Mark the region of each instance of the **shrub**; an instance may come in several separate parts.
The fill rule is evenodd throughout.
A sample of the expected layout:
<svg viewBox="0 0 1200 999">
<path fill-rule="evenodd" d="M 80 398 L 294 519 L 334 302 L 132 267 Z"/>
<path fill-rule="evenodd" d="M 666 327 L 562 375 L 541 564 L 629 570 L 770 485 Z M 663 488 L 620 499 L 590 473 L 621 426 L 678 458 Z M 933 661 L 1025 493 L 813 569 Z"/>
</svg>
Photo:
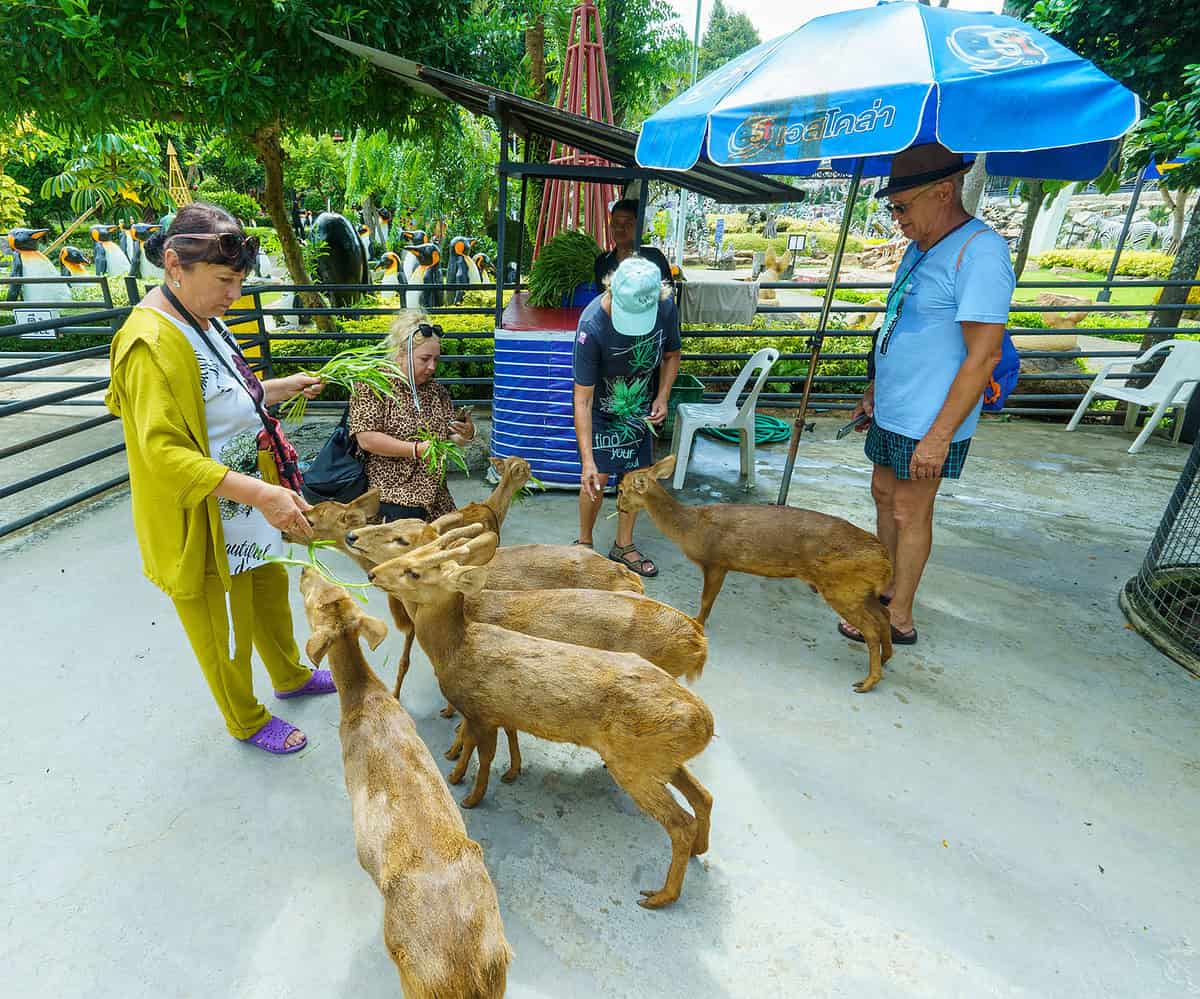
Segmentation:
<svg viewBox="0 0 1200 999">
<path fill-rule="evenodd" d="M 283 259 L 281 243 L 278 235 L 274 228 L 266 227 L 247 226 L 245 230 L 248 236 L 255 236 L 259 238 L 262 249 L 269 255 L 276 264 L 282 265 Z"/>
<path fill-rule="evenodd" d="M 1109 249 L 1094 250 L 1078 249 L 1056 249 L 1037 256 L 1036 263 L 1040 268 L 1067 267 L 1105 276 L 1111 264 L 1114 251 Z M 1122 276 L 1149 278 L 1168 278 L 1174 258 L 1166 254 L 1153 251 L 1123 251 L 1115 273 Z"/>
<path fill-rule="evenodd" d="M 222 207 L 244 223 L 251 226 L 262 212 L 262 208 L 255 199 L 235 191 L 225 190 L 205 192 L 204 200 Z"/>
<path fill-rule="evenodd" d="M 748 215 L 744 213 L 714 213 L 705 215 L 705 221 L 706 231 L 711 234 L 715 230 L 716 221 L 722 217 L 725 221 L 724 231 L 727 238 L 730 233 L 746 233 L 748 229 Z"/>
<path fill-rule="evenodd" d="M 726 245 L 742 251 L 764 251 L 770 247 L 774 247 L 776 254 L 781 256 L 787 252 L 787 236 L 779 236 L 769 242 L 763 235 L 756 233 L 736 233 L 731 236 L 727 233 L 725 240 Z M 807 245 L 829 253 L 833 252 L 836 244 L 837 233 L 818 231 L 808 231 L 809 239 Z M 863 251 L 864 244 L 860 238 L 848 235 L 846 245 L 846 253 L 855 253 Z"/>
</svg>

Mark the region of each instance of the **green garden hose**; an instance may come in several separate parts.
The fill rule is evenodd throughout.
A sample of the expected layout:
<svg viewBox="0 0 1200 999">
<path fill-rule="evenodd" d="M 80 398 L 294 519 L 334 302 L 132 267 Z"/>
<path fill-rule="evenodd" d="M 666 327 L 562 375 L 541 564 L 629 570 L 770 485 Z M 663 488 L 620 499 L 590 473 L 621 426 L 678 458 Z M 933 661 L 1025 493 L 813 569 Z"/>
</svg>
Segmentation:
<svg viewBox="0 0 1200 999">
<path fill-rule="evenodd" d="M 781 442 L 790 439 L 791 429 L 791 424 L 774 417 L 762 414 L 755 414 L 755 437 L 756 445 Z M 738 431 L 711 427 L 704 427 L 699 432 L 713 438 L 729 443 L 739 443 L 740 439 Z"/>
</svg>

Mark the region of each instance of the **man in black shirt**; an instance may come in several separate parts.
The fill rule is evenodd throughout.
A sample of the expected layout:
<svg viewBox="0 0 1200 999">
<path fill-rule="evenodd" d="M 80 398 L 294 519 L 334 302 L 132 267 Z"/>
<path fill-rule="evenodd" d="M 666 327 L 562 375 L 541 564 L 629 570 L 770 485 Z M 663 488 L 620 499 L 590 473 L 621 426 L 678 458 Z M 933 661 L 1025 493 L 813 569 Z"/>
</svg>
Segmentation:
<svg viewBox="0 0 1200 999">
<path fill-rule="evenodd" d="M 626 258 L 636 254 L 649 260 L 659 268 L 663 281 L 672 281 L 671 267 L 662 252 L 651 246 L 638 246 L 637 220 L 638 203 L 630 198 L 614 202 L 610 215 L 610 223 L 615 247 L 597 257 L 594 267 L 594 275 L 597 288 L 603 292 L 606 280 Z"/>
</svg>

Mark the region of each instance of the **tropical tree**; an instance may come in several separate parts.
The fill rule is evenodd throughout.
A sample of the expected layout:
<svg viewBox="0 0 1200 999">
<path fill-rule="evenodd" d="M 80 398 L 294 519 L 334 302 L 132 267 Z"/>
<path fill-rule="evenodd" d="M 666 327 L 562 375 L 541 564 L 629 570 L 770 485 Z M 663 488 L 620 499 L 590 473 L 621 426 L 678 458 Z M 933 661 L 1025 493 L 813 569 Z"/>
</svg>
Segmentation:
<svg viewBox="0 0 1200 999">
<path fill-rule="evenodd" d="M 26 115 L 15 119 L 8 131 L 0 131 L 0 227 L 7 228 L 29 221 L 27 212 L 33 203 L 28 196 L 32 186 L 30 172 L 38 161 L 56 152 L 62 145 L 56 138 L 36 127 L 31 117 Z"/>
<path fill-rule="evenodd" d="M 741 12 L 733 12 L 727 9 L 723 0 L 715 0 L 708 25 L 701 42 L 699 53 L 698 76 L 704 77 L 745 52 L 761 43 L 761 39 L 748 16 Z"/>
<path fill-rule="evenodd" d="M 55 8 L 37 0 L 12 0 L 0 6 L 0 36 L 9 86 L 21 88 L 24 107 L 36 107 L 39 119 L 73 132 L 108 131 L 133 123 L 168 120 L 225 131 L 253 150 L 264 171 L 264 203 L 277 230 L 290 274 L 296 281 L 307 281 L 302 255 L 284 203 L 284 136 L 293 131 L 323 131 L 354 122 L 401 132 L 418 127 L 410 115 L 417 99 L 367 65 L 325 44 L 312 29 L 354 39 L 453 69 L 472 55 L 456 30 L 458 11 L 438 4 L 414 5 L 398 17 L 392 0 L 362 0 L 350 7 L 337 0 L 248 4 L 229 0 L 123 3 L 118 0 L 59 0 Z M 15 117 L 16 109 L 0 106 L 0 129 Z M 420 120 L 425 132 L 438 126 L 436 115 Z"/>
<path fill-rule="evenodd" d="M 89 138 L 75 149 L 61 172 L 45 181 L 40 192 L 45 197 L 69 197 L 71 207 L 76 213 L 131 208 L 139 217 L 159 214 L 168 207 L 167 176 L 157 138 L 147 126 L 133 126 L 122 132 L 102 132 Z"/>
</svg>

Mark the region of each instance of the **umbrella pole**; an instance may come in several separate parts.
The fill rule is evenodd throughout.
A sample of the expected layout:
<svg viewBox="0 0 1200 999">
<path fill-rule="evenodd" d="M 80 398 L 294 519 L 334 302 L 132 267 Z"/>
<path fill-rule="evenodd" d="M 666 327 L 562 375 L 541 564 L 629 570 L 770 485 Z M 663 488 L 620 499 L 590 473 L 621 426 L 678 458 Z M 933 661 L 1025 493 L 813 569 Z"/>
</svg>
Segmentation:
<svg viewBox="0 0 1200 999">
<path fill-rule="evenodd" d="M 837 280 L 863 171 L 863 160 L 859 159 L 855 167 L 850 182 L 842 223 L 832 261 L 817 329 L 812 339 L 812 348 L 801 401 L 792 428 L 788 453 L 777 500 L 778 505 L 786 505 L 791 478 L 801 436 L 803 432 L 811 390 L 820 356 Z"/>
</svg>

